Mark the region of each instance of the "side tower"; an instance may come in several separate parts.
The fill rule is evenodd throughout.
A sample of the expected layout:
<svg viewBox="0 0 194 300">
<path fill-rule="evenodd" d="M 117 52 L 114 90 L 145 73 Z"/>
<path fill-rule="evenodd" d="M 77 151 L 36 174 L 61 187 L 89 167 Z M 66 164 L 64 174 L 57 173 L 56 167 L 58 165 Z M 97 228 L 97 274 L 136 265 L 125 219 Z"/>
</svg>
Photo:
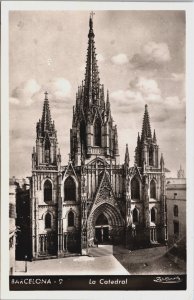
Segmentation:
<svg viewBox="0 0 194 300">
<path fill-rule="evenodd" d="M 59 243 L 61 239 L 57 237 L 60 235 L 60 226 L 58 226 L 58 221 L 60 224 L 60 207 L 59 203 L 60 195 L 60 179 L 61 156 L 58 148 L 57 135 L 54 122 L 51 118 L 47 91 L 45 93 L 45 98 L 44 100 L 42 117 L 38 122 L 36 128 L 36 147 L 33 148 L 32 159 L 31 195 L 31 208 L 32 230 L 32 256 L 34 259 L 45 256 L 56 255 L 60 249 Z"/>
<path fill-rule="evenodd" d="M 164 167 L 164 159 L 162 154 L 159 162 L 159 147 L 157 143 L 155 129 L 153 135 L 151 132 L 150 120 L 147 105 L 145 105 L 141 137 L 138 132 L 137 142 L 137 146 L 135 150 L 135 166 L 130 171 L 131 197 L 131 217 L 132 235 L 137 243 L 150 245 L 154 245 L 160 243 L 166 243 L 167 239 L 166 203 L 165 182 L 165 171 L 169 171 Z"/>
</svg>

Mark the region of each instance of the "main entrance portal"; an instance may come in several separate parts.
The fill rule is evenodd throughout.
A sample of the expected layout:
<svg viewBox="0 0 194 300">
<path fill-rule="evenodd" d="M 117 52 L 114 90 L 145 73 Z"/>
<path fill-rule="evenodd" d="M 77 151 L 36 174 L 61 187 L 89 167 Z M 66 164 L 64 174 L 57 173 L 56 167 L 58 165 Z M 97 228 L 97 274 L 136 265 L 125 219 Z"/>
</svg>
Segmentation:
<svg viewBox="0 0 194 300">
<path fill-rule="evenodd" d="M 104 214 L 100 214 L 96 221 L 95 232 L 95 238 L 97 243 L 106 243 L 110 242 L 109 233 L 109 226 L 108 221 Z"/>
</svg>

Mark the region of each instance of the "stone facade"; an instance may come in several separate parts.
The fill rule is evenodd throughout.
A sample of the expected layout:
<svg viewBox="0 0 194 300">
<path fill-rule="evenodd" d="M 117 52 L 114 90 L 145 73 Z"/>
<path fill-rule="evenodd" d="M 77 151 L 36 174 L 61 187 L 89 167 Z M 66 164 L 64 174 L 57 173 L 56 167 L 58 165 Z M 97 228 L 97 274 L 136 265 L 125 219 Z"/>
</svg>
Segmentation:
<svg viewBox="0 0 194 300">
<path fill-rule="evenodd" d="M 58 148 L 57 135 L 54 122 L 52 120 L 49 105 L 48 95 L 46 92 L 43 108 L 42 118 L 38 121 L 36 129 L 36 146 L 33 150 L 32 159 L 32 172 L 30 193 L 31 205 L 32 249 L 32 255 L 34 259 L 53 256 L 61 257 L 73 253 L 87 254 L 88 248 L 94 246 L 95 242 L 102 243 L 123 244 L 129 248 L 157 245 L 166 243 L 167 239 L 165 184 L 165 169 L 163 155 L 159 160 L 159 148 L 157 142 L 155 130 L 152 136 L 147 104 L 145 108 L 141 138 L 138 133 L 137 146 L 135 152 L 135 164 L 131 166 L 127 144 L 124 163 L 119 164 L 119 153 L 117 127 L 113 122 L 108 90 L 105 99 L 104 87 L 100 82 L 99 74 L 96 57 L 93 24 L 93 20 L 90 16 L 85 79 L 79 87 L 76 96 L 76 102 L 73 110 L 72 127 L 70 131 L 70 154 L 68 166 L 61 166 L 61 154 Z"/>
</svg>

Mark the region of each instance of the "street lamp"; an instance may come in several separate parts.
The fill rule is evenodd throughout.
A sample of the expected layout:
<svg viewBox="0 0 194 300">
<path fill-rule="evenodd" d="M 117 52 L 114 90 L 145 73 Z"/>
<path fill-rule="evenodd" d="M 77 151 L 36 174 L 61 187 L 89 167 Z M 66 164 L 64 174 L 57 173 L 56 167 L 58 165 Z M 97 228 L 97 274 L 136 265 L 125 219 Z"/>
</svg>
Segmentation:
<svg viewBox="0 0 194 300">
<path fill-rule="evenodd" d="M 27 273 L 27 255 L 25 255 L 25 273 Z"/>
</svg>

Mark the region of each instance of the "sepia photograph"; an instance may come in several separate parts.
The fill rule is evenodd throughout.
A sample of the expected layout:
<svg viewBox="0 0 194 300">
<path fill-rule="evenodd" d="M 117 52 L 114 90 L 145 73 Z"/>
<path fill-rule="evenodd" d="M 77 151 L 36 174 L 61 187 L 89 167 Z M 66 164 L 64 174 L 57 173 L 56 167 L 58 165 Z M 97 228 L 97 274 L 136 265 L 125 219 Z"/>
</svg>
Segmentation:
<svg viewBox="0 0 194 300">
<path fill-rule="evenodd" d="M 55 290 L 186 290 L 187 260 L 187 220 L 186 119 L 186 10 L 169 10 L 95 9 L 72 9 L 50 10 L 37 8 L 33 10 L 8 10 L 9 108 L 9 255 L 9 291 Z"/>
</svg>

